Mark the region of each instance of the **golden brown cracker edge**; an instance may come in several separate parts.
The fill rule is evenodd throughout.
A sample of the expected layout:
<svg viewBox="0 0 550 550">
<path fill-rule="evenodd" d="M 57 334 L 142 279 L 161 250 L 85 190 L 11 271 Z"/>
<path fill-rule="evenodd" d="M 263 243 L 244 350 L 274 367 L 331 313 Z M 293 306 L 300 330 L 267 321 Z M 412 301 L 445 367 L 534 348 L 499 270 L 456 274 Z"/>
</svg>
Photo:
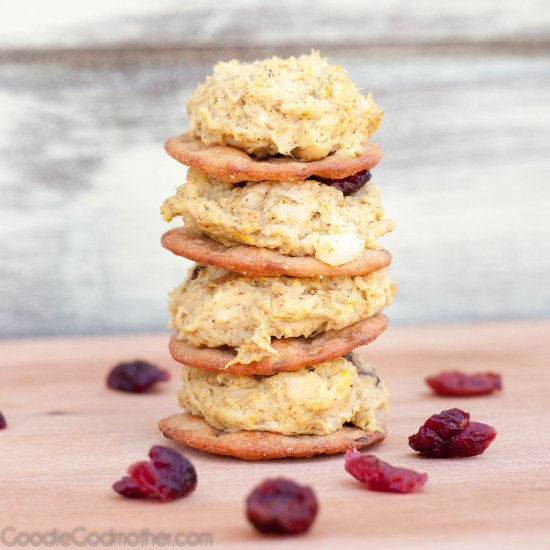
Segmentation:
<svg viewBox="0 0 550 550">
<path fill-rule="evenodd" d="M 366 431 L 356 427 L 346 425 L 330 435 L 306 435 L 288 436 L 272 432 L 252 431 L 224 432 L 212 427 L 202 418 L 184 413 L 180 413 L 159 421 L 159 428 L 165 437 L 178 443 L 214 454 L 231 456 L 246 460 L 260 460 L 292 457 L 303 458 L 321 454 L 336 454 L 351 449 L 361 449 L 380 442 L 385 438 L 385 431 Z"/>
<path fill-rule="evenodd" d="M 198 368 L 242 375 L 271 375 L 281 372 L 292 372 L 311 365 L 338 358 L 352 351 L 357 347 L 368 344 L 374 340 L 386 329 L 388 322 L 387 316 L 378 313 L 373 316 L 338 330 L 330 330 L 309 338 L 296 338 L 272 339 L 271 345 L 279 354 L 267 357 L 258 361 L 247 364 L 236 363 L 226 367 L 228 363 L 236 357 L 236 352 L 233 348 L 225 347 L 210 348 L 206 347 L 200 348 L 179 340 L 173 335 L 170 340 L 169 349 L 173 358 L 180 363 Z"/>
<path fill-rule="evenodd" d="M 248 276 L 277 276 L 286 275 L 296 277 L 311 277 L 360 276 L 369 274 L 389 266 L 392 260 L 391 254 L 385 250 L 377 250 L 365 249 L 360 257 L 350 262 L 337 266 L 331 266 L 311 256 L 286 256 L 274 250 L 247 245 L 239 245 L 227 247 L 208 237 L 180 226 L 170 230 L 163 234 L 161 240 L 162 246 L 176 255 L 188 258 L 199 263 L 216 266 Z"/>
<path fill-rule="evenodd" d="M 302 162 L 289 158 L 283 158 L 274 157 L 264 160 L 258 160 L 239 149 L 230 146 L 218 145 L 207 145 L 189 133 L 185 133 L 168 139 L 164 145 L 166 152 L 176 160 L 221 181 L 228 182 L 255 181 L 290 181 L 303 180 L 313 176 L 334 179 L 341 179 L 366 169 L 371 169 L 379 163 L 382 157 L 382 151 L 378 146 L 371 142 L 366 143 L 364 152 L 359 157 L 349 157 L 332 154 L 321 160 L 309 162 Z"/>
</svg>

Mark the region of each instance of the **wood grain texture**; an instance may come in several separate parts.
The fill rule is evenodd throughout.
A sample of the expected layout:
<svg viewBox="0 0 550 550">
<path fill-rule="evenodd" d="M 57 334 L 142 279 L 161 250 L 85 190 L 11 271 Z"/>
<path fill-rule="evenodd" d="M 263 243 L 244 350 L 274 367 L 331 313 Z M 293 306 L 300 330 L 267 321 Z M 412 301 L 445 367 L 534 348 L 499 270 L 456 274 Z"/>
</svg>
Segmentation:
<svg viewBox="0 0 550 550">
<path fill-rule="evenodd" d="M 177 411 L 175 393 L 178 386 L 177 368 L 167 353 L 167 335 L 123 337 L 12 341 L 0 342 L 0 409 L 7 417 L 9 428 L 0 433 L 0 469 L 1 473 L 0 524 L 28 530 L 69 529 L 82 525 L 89 530 L 115 530 L 212 531 L 215 548 L 259 548 L 259 540 L 243 516 L 243 501 L 252 486 L 267 476 L 285 475 L 315 486 L 322 511 L 307 538 L 285 539 L 283 547 L 352 548 L 414 549 L 419 548 L 547 548 L 550 532 L 550 430 L 548 340 L 550 321 L 533 323 L 464 325 L 451 327 L 391 328 L 384 336 L 364 350 L 368 359 L 382 371 L 390 389 L 389 437 L 374 452 L 392 463 L 428 472 L 430 478 L 423 492 L 410 495 L 390 495 L 367 492 L 343 470 L 343 457 L 251 463 L 184 450 L 198 470 L 199 486 L 191 497 L 169 504 L 123 500 L 109 488 L 133 461 L 143 459 L 152 443 L 168 444 L 156 429 L 156 420 Z M 418 458 L 408 447 L 406 440 L 429 414 L 457 405 L 471 412 L 474 419 L 492 424 L 498 429 L 498 438 L 483 456 L 461 460 L 434 460 Z M 431 396 L 422 380 L 426 375 L 445 368 L 500 371 L 504 378 L 504 391 L 500 395 L 464 400 Z M 127 395 L 108 390 L 104 383 L 106 373 L 115 362 L 136 357 L 155 361 L 172 369 L 173 379 L 150 395 Z M 279 540 L 262 540 L 261 548 L 279 548 Z"/>
<path fill-rule="evenodd" d="M 194 48 L 208 46 L 263 46 L 329 44 L 400 44 L 436 43 L 444 47 L 450 44 L 474 42 L 529 43 L 544 42 L 547 46 L 550 23 L 550 7 L 545 0 L 468 0 L 441 3 L 436 0 L 386 0 L 374 3 L 360 0 L 346 0 L 345 4 L 337 0 L 282 0 L 272 3 L 249 0 L 182 2 L 171 0 L 143 0 L 139 3 L 113 2 L 109 0 L 96 0 L 84 9 L 76 3 L 65 0 L 57 0 L 46 5 L 39 0 L 31 0 L 33 17 L 29 17 L 29 0 L 20 8 L 12 3 L 3 13 L 4 28 L 0 38 L 0 48 L 34 48 L 130 47 L 138 45 L 146 48 L 174 46 Z"/>
</svg>

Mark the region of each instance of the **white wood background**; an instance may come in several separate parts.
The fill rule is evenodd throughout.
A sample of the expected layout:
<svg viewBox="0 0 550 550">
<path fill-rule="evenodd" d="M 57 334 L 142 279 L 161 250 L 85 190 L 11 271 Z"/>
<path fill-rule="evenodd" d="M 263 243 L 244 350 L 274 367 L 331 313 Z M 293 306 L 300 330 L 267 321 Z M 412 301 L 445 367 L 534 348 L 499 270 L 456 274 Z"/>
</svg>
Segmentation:
<svg viewBox="0 0 550 550">
<path fill-rule="evenodd" d="M 338 45 L 353 44 L 468 43 L 534 43 L 549 44 L 550 8 L 547 0 L 464 0 L 460 2 L 433 0 L 387 0 L 375 2 L 362 0 L 279 0 L 273 3 L 262 0 L 200 0 L 195 2 L 174 0 L 98 0 L 91 2 L 75 2 L 71 0 L 20 0 L 16 2 L 1 0 L 3 27 L 0 36 L 0 45 L 13 48 L 46 47 L 95 47 L 109 45 L 213 47 L 223 45 L 276 45 L 320 43 Z"/>
<path fill-rule="evenodd" d="M 160 203 L 184 180 L 184 169 L 163 153 L 162 140 L 186 128 L 185 99 L 217 59 L 239 55 L 246 59 L 271 53 L 306 52 L 313 45 L 346 67 L 361 86 L 372 90 L 386 114 L 376 138 L 386 155 L 374 176 L 382 191 L 386 212 L 398 223 L 395 233 L 383 242 L 394 254 L 393 274 L 402 288 L 389 313 L 394 323 L 439 322 L 479 319 L 542 317 L 550 315 L 550 223 L 547 216 L 550 203 L 550 3 L 545 1 L 405 2 L 279 2 L 275 5 L 250 1 L 181 3 L 168 1 L 135 3 L 97 1 L 86 5 L 67 1 L 33 2 L 3 2 L 0 44 L 0 336 L 11 336 L 163 330 L 166 322 L 166 293 L 184 274 L 186 263 L 162 250 L 157 240 L 166 226 L 157 215 Z"/>
</svg>

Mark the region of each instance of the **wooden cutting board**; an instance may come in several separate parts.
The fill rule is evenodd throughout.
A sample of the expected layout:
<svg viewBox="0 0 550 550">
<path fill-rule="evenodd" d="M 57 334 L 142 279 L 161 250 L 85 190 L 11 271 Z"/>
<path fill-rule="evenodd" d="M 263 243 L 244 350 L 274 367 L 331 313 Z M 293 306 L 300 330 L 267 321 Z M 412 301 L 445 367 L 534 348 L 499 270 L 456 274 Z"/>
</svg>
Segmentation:
<svg viewBox="0 0 550 550">
<path fill-rule="evenodd" d="M 0 528 L 15 527 L 6 533 L 7 541 L 31 531 L 77 531 L 77 540 L 112 529 L 118 533 L 157 533 L 211 533 L 214 547 L 251 548 L 295 547 L 412 549 L 417 548 L 550 548 L 550 321 L 433 327 L 392 327 L 376 342 L 364 350 L 368 359 L 382 371 L 390 389 L 389 436 L 373 453 L 394 464 L 428 472 L 429 480 L 423 491 L 409 496 L 368 492 L 343 470 L 343 456 L 249 463 L 183 449 L 198 470 L 199 486 L 191 497 L 167 504 L 126 500 L 113 492 L 110 485 L 122 476 L 130 463 L 144 459 L 151 444 L 169 444 L 156 429 L 156 420 L 177 411 L 178 369 L 166 352 L 168 335 L 10 341 L 0 342 L 0 407 L 10 426 L 0 434 Z M 254 485 L 269 476 L 285 476 L 313 486 L 320 502 L 320 513 L 310 533 L 303 538 L 259 539 L 243 515 L 243 500 Z M 456 405 L 470 411 L 474 419 L 495 425 L 499 436 L 483 456 L 460 460 L 421 459 L 407 446 L 407 439 L 430 414 Z M 469 399 L 439 398 L 430 393 L 422 380 L 430 373 L 456 367 L 467 371 L 492 370 L 502 373 L 505 387 L 500 395 Z M 126 395 L 105 387 L 105 375 L 115 362 L 136 358 L 151 360 L 172 369 L 173 379 L 149 395 Z"/>
</svg>

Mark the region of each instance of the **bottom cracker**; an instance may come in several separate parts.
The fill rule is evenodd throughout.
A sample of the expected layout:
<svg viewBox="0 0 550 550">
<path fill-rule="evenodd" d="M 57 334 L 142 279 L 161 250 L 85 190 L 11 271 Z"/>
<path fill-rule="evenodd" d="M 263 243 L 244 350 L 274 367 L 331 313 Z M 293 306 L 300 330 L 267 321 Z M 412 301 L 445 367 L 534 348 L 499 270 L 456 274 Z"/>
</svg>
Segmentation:
<svg viewBox="0 0 550 550">
<path fill-rule="evenodd" d="M 288 436 L 270 432 L 254 431 L 224 432 L 212 427 L 202 418 L 184 413 L 180 413 L 159 421 L 159 428 L 165 437 L 182 444 L 207 452 L 220 455 L 227 455 L 246 460 L 257 460 L 293 457 L 309 457 L 319 454 L 330 454 L 341 453 L 351 449 L 361 449 L 380 442 L 385 438 L 385 432 L 381 431 L 368 432 L 356 427 L 346 425 L 334 433 L 327 435 L 308 435 Z"/>
</svg>

